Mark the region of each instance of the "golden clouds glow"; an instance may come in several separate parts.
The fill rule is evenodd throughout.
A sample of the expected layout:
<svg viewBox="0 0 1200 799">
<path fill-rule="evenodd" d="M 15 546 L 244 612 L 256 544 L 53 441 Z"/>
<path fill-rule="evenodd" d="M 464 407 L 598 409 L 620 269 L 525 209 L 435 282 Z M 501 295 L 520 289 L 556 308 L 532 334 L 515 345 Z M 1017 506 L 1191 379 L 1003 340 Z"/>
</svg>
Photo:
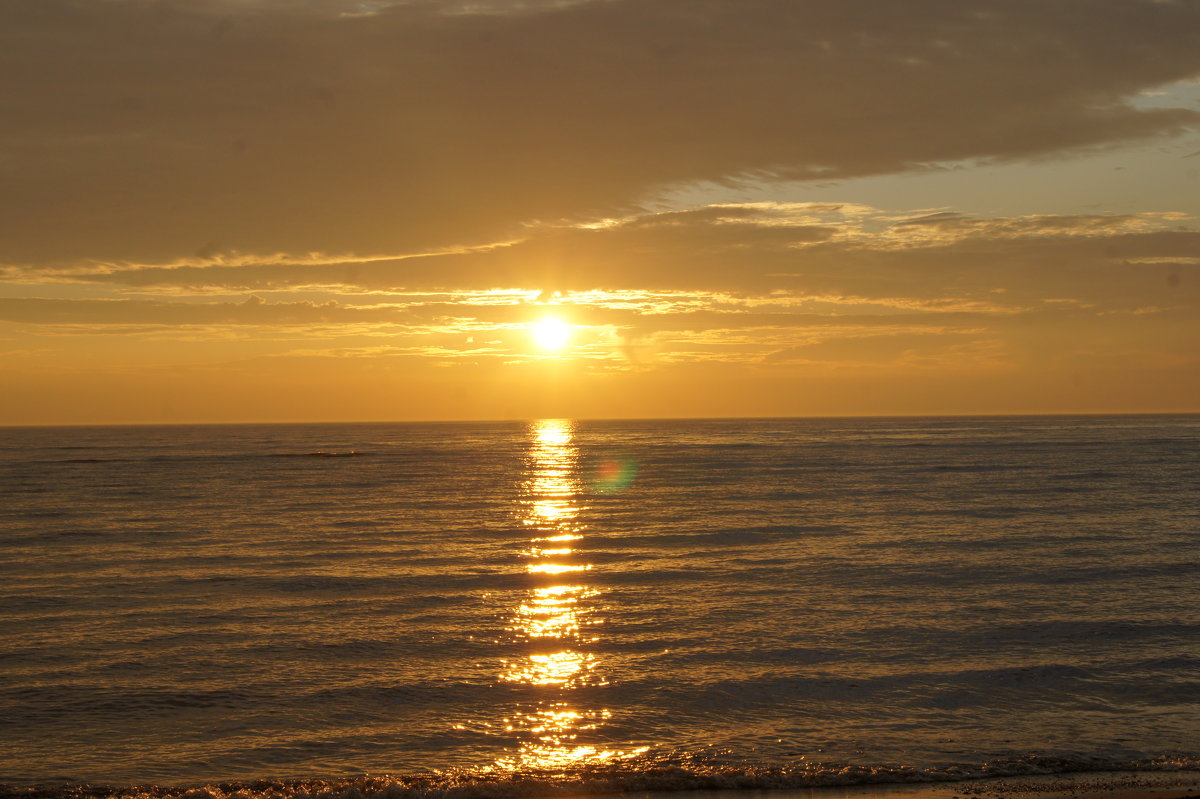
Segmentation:
<svg viewBox="0 0 1200 799">
<path fill-rule="evenodd" d="M 0 297 L 0 321 L 32 347 L 13 347 L 2 357 L 14 369 L 38 370 L 46 352 L 57 351 L 62 365 L 86 363 L 88 344 L 103 340 L 112 367 L 179 370 L 180 354 L 206 346 L 215 363 L 312 363 L 351 359 L 410 371 L 421 360 L 489 370 L 566 351 L 582 374 L 632 373 L 703 363 L 795 374 L 897 371 L 1011 374 L 1035 360 L 1078 358 L 1078 345 L 1060 346 L 1065 330 L 1080 330 L 1064 340 L 1134 338 L 1177 328 L 1200 305 L 1195 255 L 1200 235 L 1176 228 L 1187 220 L 1165 213 L 975 219 L 947 212 L 897 214 L 854 205 L 766 205 L 759 203 L 629 217 L 592 228 L 532 229 L 520 243 L 444 255 L 443 269 L 414 274 L 407 259 L 367 259 L 339 265 L 326 258 L 282 265 L 249 260 L 170 268 L 79 270 L 69 276 L 75 287 L 100 286 L 110 297 Z M 438 289 L 438 285 L 469 284 L 495 274 L 532 282 L 541 275 L 535 267 L 522 277 L 519 265 L 539 262 L 548 247 L 569 243 L 574 265 L 561 263 L 552 306 L 538 288 Z M 62 271 L 42 285 L 27 271 L 27 287 L 68 291 Z M 1176 350 L 1175 365 L 1188 363 L 1177 336 L 1164 336 L 1156 351 Z M 1035 355 L 1023 342 L 1043 330 L 1048 345 Z M 678 288 L 633 288 L 671 280 Z M 307 270 L 322 269 L 319 283 Z"/>
</svg>

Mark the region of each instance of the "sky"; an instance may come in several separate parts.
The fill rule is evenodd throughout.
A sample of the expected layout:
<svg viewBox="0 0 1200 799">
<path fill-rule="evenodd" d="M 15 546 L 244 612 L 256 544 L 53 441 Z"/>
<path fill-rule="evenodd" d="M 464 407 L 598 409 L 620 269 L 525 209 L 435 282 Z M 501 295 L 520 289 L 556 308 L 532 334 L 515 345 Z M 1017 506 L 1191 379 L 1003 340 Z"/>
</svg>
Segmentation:
<svg viewBox="0 0 1200 799">
<path fill-rule="evenodd" d="M 420 2 L 337 0 L 0 0 L 0 425 L 669 417 L 1198 412 L 1200 403 L 1200 0 L 507 0 Z"/>
</svg>

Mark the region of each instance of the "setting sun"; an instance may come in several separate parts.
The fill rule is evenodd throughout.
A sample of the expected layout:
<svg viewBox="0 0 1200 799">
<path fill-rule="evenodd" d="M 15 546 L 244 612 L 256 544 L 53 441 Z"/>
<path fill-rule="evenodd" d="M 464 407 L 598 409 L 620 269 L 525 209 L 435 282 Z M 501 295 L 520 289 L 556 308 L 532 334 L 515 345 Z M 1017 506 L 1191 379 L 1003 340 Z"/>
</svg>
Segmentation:
<svg viewBox="0 0 1200 799">
<path fill-rule="evenodd" d="M 559 351 L 564 349 L 569 343 L 573 327 L 568 322 L 556 317 L 545 317 L 531 325 L 531 333 L 535 341 L 540 348 L 547 351 Z"/>
</svg>

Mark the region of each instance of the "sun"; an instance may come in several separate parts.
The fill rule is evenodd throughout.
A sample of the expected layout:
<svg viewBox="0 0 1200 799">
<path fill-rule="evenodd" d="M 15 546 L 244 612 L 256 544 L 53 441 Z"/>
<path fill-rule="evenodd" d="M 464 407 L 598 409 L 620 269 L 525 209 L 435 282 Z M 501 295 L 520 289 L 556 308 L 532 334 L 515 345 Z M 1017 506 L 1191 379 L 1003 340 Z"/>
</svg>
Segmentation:
<svg viewBox="0 0 1200 799">
<path fill-rule="evenodd" d="M 553 352 L 560 351 L 566 348 L 571 338 L 572 326 L 564 320 L 557 317 L 547 316 L 530 325 L 531 334 L 538 346 L 543 350 Z"/>
</svg>

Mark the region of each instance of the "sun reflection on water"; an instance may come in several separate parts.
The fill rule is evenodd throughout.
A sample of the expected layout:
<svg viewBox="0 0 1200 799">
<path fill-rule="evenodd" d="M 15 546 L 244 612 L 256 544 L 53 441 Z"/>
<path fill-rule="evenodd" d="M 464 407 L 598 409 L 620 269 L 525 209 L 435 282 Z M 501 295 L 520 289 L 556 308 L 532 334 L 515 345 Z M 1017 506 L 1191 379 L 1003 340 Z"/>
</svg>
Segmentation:
<svg viewBox="0 0 1200 799">
<path fill-rule="evenodd" d="M 529 599 L 517 609 L 511 630 L 532 638 L 578 639 L 581 633 L 580 602 L 595 596 L 599 592 L 580 586 L 559 585 L 535 589 Z"/>
<path fill-rule="evenodd" d="M 564 650 L 547 654 L 533 654 L 515 663 L 511 663 L 502 677 L 505 681 L 541 686 L 562 686 L 579 682 L 584 679 L 594 662 L 593 655 L 570 650 Z"/>
<path fill-rule="evenodd" d="M 552 563 L 535 563 L 527 566 L 527 570 L 531 573 L 541 573 L 554 575 L 569 572 L 587 571 L 591 565 L 579 565 Z"/>
<path fill-rule="evenodd" d="M 508 731 L 521 730 L 533 736 L 533 740 L 522 744 L 515 756 L 498 759 L 497 765 L 504 769 L 517 770 L 532 767 L 543 769 L 563 769 L 583 764 L 596 764 L 624 758 L 642 751 L 626 752 L 578 743 L 579 733 L 596 729 L 601 721 L 609 719 L 612 714 L 607 709 L 583 713 L 563 703 L 556 703 L 530 714 L 505 720 Z"/>
<path fill-rule="evenodd" d="M 535 533 L 525 551 L 525 571 L 535 583 L 512 613 L 506 630 L 511 641 L 525 644 L 525 655 L 505 661 L 500 678 L 505 683 L 526 686 L 538 692 L 528 706 L 504 720 L 504 730 L 518 741 L 517 750 L 495 761 L 495 767 L 503 770 L 556 769 L 608 762 L 641 753 L 644 749 L 609 749 L 586 740 L 613 714 L 606 708 L 589 708 L 571 699 L 573 689 L 607 684 L 596 655 L 589 648 L 598 639 L 588 631 L 596 624 L 600 591 L 579 581 L 592 568 L 576 545 L 584 538 L 579 518 L 581 512 L 578 455 L 573 442 L 573 423 L 565 420 L 542 420 L 531 425 L 527 478 L 522 487 L 522 522 Z"/>
</svg>

